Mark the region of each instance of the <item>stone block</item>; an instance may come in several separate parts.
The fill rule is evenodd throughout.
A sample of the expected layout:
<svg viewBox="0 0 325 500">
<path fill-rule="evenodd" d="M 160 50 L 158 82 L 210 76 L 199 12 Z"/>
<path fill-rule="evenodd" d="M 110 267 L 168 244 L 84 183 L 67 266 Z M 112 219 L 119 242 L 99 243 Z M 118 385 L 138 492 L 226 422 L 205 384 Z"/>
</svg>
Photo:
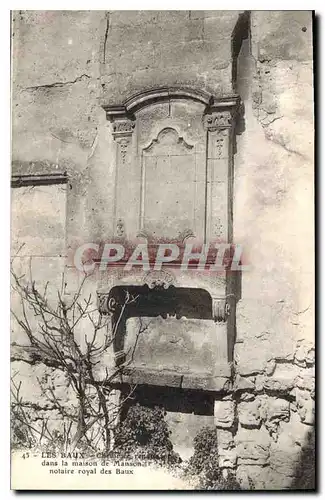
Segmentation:
<svg viewBox="0 0 325 500">
<path fill-rule="evenodd" d="M 279 474 L 288 477 L 295 477 L 295 472 L 299 463 L 299 460 L 301 448 L 298 446 L 292 446 L 291 442 L 289 447 L 285 446 L 284 448 L 283 443 L 279 442 L 273 444 L 271 448 L 270 461 L 270 467 Z"/>
<path fill-rule="evenodd" d="M 266 380 L 266 376 L 263 374 L 257 374 L 255 380 L 255 388 L 257 392 L 262 392 L 264 389 L 264 385 Z"/>
<path fill-rule="evenodd" d="M 217 436 L 218 443 L 218 447 L 219 451 L 222 450 L 228 450 L 234 447 L 234 441 L 232 432 L 229 431 L 224 429 L 218 429 Z"/>
<path fill-rule="evenodd" d="M 296 365 L 289 363 L 283 363 L 277 364 L 272 376 L 266 378 L 264 382 L 264 387 L 266 390 L 279 392 L 280 393 L 285 393 L 290 391 L 295 385 L 295 381 L 299 371 Z"/>
<path fill-rule="evenodd" d="M 236 375 L 235 381 L 234 384 L 234 391 L 237 392 L 254 390 L 255 389 L 255 385 L 253 381 L 245 377 L 239 376 L 241 375 Z"/>
<path fill-rule="evenodd" d="M 276 368 L 276 361 L 273 359 L 269 360 L 265 363 L 265 365 L 264 370 L 266 375 L 271 376 L 274 372 Z"/>
<path fill-rule="evenodd" d="M 251 401 L 255 399 L 255 397 L 254 393 L 250 393 L 246 392 L 240 395 L 240 400 L 243 401 Z"/>
<path fill-rule="evenodd" d="M 228 428 L 232 427 L 234 423 L 235 413 L 235 405 L 233 401 L 215 401 L 214 406 L 214 416 L 215 426 L 223 428 Z"/>
<path fill-rule="evenodd" d="M 267 448 L 260 444 L 252 442 L 246 443 L 241 443 L 237 449 L 238 455 L 238 464 L 259 465 L 264 465 L 268 464 L 269 460 L 269 452 Z"/>
<path fill-rule="evenodd" d="M 307 368 L 302 370 L 296 379 L 296 386 L 300 389 L 307 390 L 312 392 L 315 391 L 315 372 L 314 368 Z"/>
<path fill-rule="evenodd" d="M 244 427 L 251 428 L 260 427 L 261 423 L 260 406 L 260 401 L 256 400 L 249 402 L 243 402 L 238 404 L 238 416 L 240 424 Z"/>
<path fill-rule="evenodd" d="M 311 396 L 309 392 L 297 389 L 296 394 L 296 402 L 299 416 L 302 422 L 308 425 L 314 425 L 315 421 L 315 403 Z"/>
<path fill-rule="evenodd" d="M 290 448 L 294 447 L 297 445 L 303 448 L 308 440 L 309 433 L 312 427 L 301 422 L 300 417 L 298 413 L 291 413 L 289 422 L 281 422 L 278 429 L 278 441 L 282 446 L 284 448 L 288 446 Z M 292 440 L 290 441 L 286 441 L 283 443 L 284 438 L 286 440 Z"/>
<path fill-rule="evenodd" d="M 269 468 L 255 465 L 239 465 L 237 469 L 237 473 L 236 475 L 242 489 L 247 490 L 262 489 L 267 489 L 268 485 Z"/>
<path fill-rule="evenodd" d="M 241 429 L 235 439 L 237 447 L 238 464 L 255 465 L 267 465 L 269 462 L 269 457 L 270 437 L 266 430 L 262 428 L 259 430 L 255 430 Z"/>
<path fill-rule="evenodd" d="M 232 468 L 236 466 L 237 460 L 237 453 L 235 448 L 233 448 L 229 450 L 220 450 L 219 453 L 219 466 L 222 468 Z"/>
<path fill-rule="evenodd" d="M 244 344 L 237 343 L 235 347 L 235 356 L 236 366 L 238 373 L 242 376 L 246 376 L 253 375 L 259 373 L 263 373 L 265 360 L 262 356 L 259 348 L 250 344 L 242 343 Z"/>
<path fill-rule="evenodd" d="M 265 426 L 269 432 L 275 442 L 278 438 L 278 431 L 280 423 L 284 422 L 288 422 L 290 418 L 290 404 L 287 400 L 279 398 L 270 398 L 265 402 L 264 409 L 265 414 L 264 416 Z"/>
<path fill-rule="evenodd" d="M 313 343 L 309 341 L 307 341 L 301 340 L 297 342 L 294 359 L 295 364 L 302 367 L 306 367 L 307 365 L 311 365 L 315 363 L 315 351 Z"/>
<path fill-rule="evenodd" d="M 290 402 L 282 398 L 269 398 L 267 402 L 267 419 L 270 420 L 282 420 L 286 421 L 289 420 L 290 416 Z"/>
</svg>

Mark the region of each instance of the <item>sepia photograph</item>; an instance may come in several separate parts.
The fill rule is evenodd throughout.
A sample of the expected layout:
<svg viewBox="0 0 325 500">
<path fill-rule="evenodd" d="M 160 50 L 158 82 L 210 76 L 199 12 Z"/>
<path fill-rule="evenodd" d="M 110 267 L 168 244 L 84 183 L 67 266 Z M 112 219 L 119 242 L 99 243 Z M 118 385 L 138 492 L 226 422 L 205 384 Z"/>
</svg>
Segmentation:
<svg viewBox="0 0 325 500">
<path fill-rule="evenodd" d="M 315 44 L 317 21 L 313 10 L 138 10 L 12 10 L 10 16 L 11 101 L 10 356 L 10 445 L 12 490 L 167 491 L 316 491 L 315 412 L 315 116 Z"/>
</svg>

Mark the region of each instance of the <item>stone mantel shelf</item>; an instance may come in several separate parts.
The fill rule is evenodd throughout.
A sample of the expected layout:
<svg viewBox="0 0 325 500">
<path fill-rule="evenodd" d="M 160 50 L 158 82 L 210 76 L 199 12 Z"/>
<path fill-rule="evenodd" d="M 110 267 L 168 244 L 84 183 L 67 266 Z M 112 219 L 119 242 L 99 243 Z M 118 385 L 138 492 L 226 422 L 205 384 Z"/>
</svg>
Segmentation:
<svg viewBox="0 0 325 500">
<path fill-rule="evenodd" d="M 134 366 L 129 368 L 121 369 L 121 373 L 110 382 L 117 387 L 125 385 L 145 385 L 173 387 L 178 389 L 199 390 L 211 392 L 227 392 L 232 389 L 231 382 L 231 362 L 217 366 L 217 372 L 213 374 L 197 372 L 185 373 L 169 370 L 165 368 L 160 370 L 151 368 L 145 368 Z"/>
</svg>

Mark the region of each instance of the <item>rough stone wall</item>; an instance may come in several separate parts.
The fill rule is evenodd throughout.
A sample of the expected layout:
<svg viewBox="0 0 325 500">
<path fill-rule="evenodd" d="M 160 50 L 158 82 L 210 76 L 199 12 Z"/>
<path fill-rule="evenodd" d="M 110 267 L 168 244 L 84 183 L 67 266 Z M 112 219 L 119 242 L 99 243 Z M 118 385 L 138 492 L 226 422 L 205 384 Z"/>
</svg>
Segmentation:
<svg viewBox="0 0 325 500">
<path fill-rule="evenodd" d="M 215 424 L 219 429 L 220 465 L 225 468 L 237 468 L 238 477 L 247 488 L 251 482 L 259 488 L 282 488 L 292 486 L 311 433 L 314 420 L 314 374 L 313 215 L 313 113 L 311 12 L 251 12 L 249 37 L 244 39 L 238 56 L 236 78 L 233 73 L 232 34 L 241 13 L 211 11 L 153 12 L 55 11 L 15 11 L 13 15 L 13 139 L 12 144 L 13 174 L 69 173 L 67 187 L 48 186 L 15 189 L 13 199 L 13 239 L 17 247 L 25 241 L 24 230 L 29 227 L 29 243 L 18 260 L 20 269 L 27 269 L 31 263 L 39 281 L 48 279 L 59 286 L 64 270 L 67 294 L 76 289 L 78 279 L 73 270 L 65 267 L 65 254 L 79 242 L 109 239 L 112 232 L 113 188 L 113 154 L 111 124 L 107 122 L 101 104 L 116 104 L 135 92 L 158 86 L 186 85 L 221 96 L 238 92 L 244 104 L 244 130 L 237 136 L 234 188 L 234 240 L 243 245 L 251 270 L 241 274 L 241 301 L 237 304 L 234 391 L 215 404 Z M 13 371 L 28 372 L 35 380 L 37 369 L 15 361 Z M 52 200 L 44 214 L 44 197 Z M 95 293 L 96 276 L 88 289 Z M 69 394 L 63 390 L 62 397 L 69 401 Z"/>
<path fill-rule="evenodd" d="M 314 421 L 314 363 L 315 359 L 313 314 L 314 310 L 313 264 L 313 114 L 312 47 L 311 12 L 252 12 L 250 40 L 244 40 L 238 59 L 237 88 L 245 105 L 245 131 L 237 139 L 234 202 L 234 239 L 243 244 L 251 267 L 250 271 L 242 273 L 241 299 L 237 307 L 237 335 L 234 354 L 236 375 L 235 383 L 238 426 L 236 433 L 238 475 L 247 481 L 247 475 L 260 487 L 289 488 L 298 469 L 298 462 L 303 459 L 304 447 L 308 447 Z"/>
</svg>

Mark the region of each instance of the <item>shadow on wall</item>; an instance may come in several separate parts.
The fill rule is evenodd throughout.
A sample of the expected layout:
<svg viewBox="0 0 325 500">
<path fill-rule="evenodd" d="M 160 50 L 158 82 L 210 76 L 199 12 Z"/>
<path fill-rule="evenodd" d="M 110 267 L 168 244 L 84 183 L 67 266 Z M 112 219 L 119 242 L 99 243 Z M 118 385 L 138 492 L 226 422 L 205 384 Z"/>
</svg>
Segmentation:
<svg viewBox="0 0 325 500">
<path fill-rule="evenodd" d="M 295 479 L 294 479 L 290 489 L 301 490 L 316 490 L 316 465 L 315 456 L 316 452 L 315 447 L 315 426 L 313 424 L 312 430 L 308 434 L 305 443 L 302 448 L 298 464 L 295 473 Z"/>
</svg>

